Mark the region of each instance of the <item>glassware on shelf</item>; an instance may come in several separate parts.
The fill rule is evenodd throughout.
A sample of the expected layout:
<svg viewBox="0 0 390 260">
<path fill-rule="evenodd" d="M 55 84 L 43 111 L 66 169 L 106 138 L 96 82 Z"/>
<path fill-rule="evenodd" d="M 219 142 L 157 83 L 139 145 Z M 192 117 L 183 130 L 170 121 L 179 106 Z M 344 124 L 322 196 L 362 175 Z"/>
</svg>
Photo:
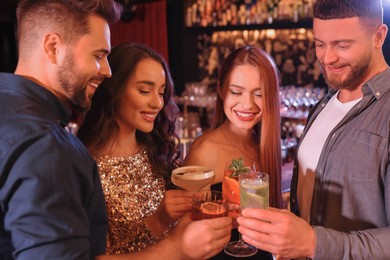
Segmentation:
<svg viewBox="0 0 390 260">
<path fill-rule="evenodd" d="M 185 113 L 189 106 L 196 107 L 202 107 L 210 110 L 214 109 L 215 104 L 217 96 L 217 93 L 214 91 L 210 91 L 208 86 L 206 83 L 198 82 L 186 82 L 185 89 L 181 95 L 182 96 L 175 96 L 175 102 L 178 104 L 183 105 L 183 110 Z"/>
<path fill-rule="evenodd" d="M 325 94 L 325 88 L 299 87 L 292 85 L 280 87 L 279 93 L 280 93 L 281 110 L 280 111 L 282 119 L 281 122 L 281 143 L 282 159 L 283 163 L 288 163 L 293 161 L 296 150 L 296 146 L 301 135 L 308 115 L 311 109 Z"/>
<path fill-rule="evenodd" d="M 187 1 L 188 3 L 184 11 L 185 13 L 185 23 L 187 27 L 194 27 L 198 26 L 203 27 L 209 27 L 233 25 L 241 25 L 271 23 L 275 21 L 291 21 L 296 22 L 303 20 L 311 19 L 313 15 L 311 11 L 313 0 L 300 1 L 282 0 L 222 0 L 194 0 L 192 1 Z"/>
<path fill-rule="evenodd" d="M 198 113 L 192 112 L 184 112 L 183 115 L 178 117 L 175 123 L 175 131 L 180 141 L 179 147 L 181 158 L 184 159 L 188 153 L 193 140 L 199 136 L 203 134 L 202 128 L 200 122 L 200 117 Z"/>
<path fill-rule="evenodd" d="M 281 86 L 279 92 L 280 96 L 281 108 L 281 116 L 285 118 L 300 119 L 306 119 L 311 108 L 324 96 L 325 92 L 324 88 L 315 87 L 317 88 L 307 87 L 299 87 L 292 85 L 286 86 Z"/>
</svg>

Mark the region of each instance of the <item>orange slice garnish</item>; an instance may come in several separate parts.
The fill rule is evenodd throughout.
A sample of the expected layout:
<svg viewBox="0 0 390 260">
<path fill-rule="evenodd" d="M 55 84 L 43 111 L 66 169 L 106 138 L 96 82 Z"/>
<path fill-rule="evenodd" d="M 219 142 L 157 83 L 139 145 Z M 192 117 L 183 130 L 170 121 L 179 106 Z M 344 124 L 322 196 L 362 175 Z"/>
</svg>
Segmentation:
<svg viewBox="0 0 390 260">
<path fill-rule="evenodd" d="M 199 209 L 202 213 L 211 215 L 215 215 L 220 214 L 226 212 L 226 209 L 221 205 L 217 203 L 213 202 L 205 202 L 200 205 L 200 209 Z"/>
<path fill-rule="evenodd" d="M 227 196 L 230 203 L 237 204 L 239 205 L 240 203 L 240 197 L 239 184 L 237 180 L 233 178 L 227 177 L 229 176 L 224 176 L 224 179 L 222 183 L 222 192 Z"/>
</svg>

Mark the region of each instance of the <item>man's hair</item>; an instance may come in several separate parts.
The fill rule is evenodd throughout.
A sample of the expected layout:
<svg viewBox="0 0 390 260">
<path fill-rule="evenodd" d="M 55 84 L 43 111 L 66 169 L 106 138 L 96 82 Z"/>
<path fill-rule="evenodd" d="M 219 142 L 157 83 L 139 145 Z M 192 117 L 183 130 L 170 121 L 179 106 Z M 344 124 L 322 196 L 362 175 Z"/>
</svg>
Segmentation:
<svg viewBox="0 0 390 260">
<path fill-rule="evenodd" d="M 120 4 L 113 0 L 21 0 L 18 5 L 17 10 L 18 32 L 18 38 L 19 48 L 21 52 L 30 51 L 35 48 L 34 43 L 40 40 L 40 32 L 46 28 L 50 28 L 51 31 L 59 33 L 65 42 L 69 44 L 74 42 L 83 35 L 89 32 L 89 27 L 88 20 L 90 15 L 96 15 L 101 17 L 111 24 L 117 22 L 120 17 L 122 8 Z"/>
<path fill-rule="evenodd" d="M 316 0 L 313 8 L 314 18 L 325 20 L 334 19 L 342 19 L 346 18 L 359 17 L 362 23 L 369 28 L 376 29 L 379 25 L 383 23 L 383 13 L 382 0 Z"/>
</svg>

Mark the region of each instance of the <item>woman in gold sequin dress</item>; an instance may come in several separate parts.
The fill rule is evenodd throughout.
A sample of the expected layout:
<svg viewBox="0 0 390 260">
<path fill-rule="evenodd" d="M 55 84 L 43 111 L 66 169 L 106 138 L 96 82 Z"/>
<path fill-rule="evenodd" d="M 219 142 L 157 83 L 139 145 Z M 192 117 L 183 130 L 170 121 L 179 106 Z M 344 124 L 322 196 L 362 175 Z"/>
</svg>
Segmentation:
<svg viewBox="0 0 390 260">
<path fill-rule="evenodd" d="M 94 157 L 98 165 L 108 211 L 109 227 L 106 254 L 115 254 L 131 252 L 140 250 L 164 237 L 176 221 L 187 211 L 191 210 L 191 193 L 180 190 L 168 190 L 171 186 L 170 177 L 171 171 L 179 165 L 179 155 L 175 145 L 174 123 L 178 113 L 178 109 L 172 99 L 173 85 L 167 65 L 161 56 L 146 46 L 124 43 L 114 47 L 108 58 L 112 69 L 112 77 L 103 81 L 94 94 L 90 111 L 85 115 L 83 123 L 77 134 Z"/>
</svg>

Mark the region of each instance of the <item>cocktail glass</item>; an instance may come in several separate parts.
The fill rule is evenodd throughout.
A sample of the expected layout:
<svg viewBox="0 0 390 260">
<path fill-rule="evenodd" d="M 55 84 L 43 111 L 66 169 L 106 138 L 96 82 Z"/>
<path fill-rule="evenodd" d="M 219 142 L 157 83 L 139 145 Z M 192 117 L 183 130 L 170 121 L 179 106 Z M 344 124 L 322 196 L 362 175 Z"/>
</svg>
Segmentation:
<svg viewBox="0 0 390 260">
<path fill-rule="evenodd" d="M 207 167 L 199 166 L 183 166 L 185 167 L 180 167 L 172 171 L 171 179 L 172 183 L 181 188 L 188 191 L 199 191 L 204 188 L 208 185 L 211 184 L 215 177 L 215 174 L 213 170 Z"/>
<path fill-rule="evenodd" d="M 248 208 L 268 208 L 269 202 L 269 185 L 268 176 L 266 173 L 258 172 L 251 172 L 247 173 L 241 173 L 238 180 L 239 186 L 240 202 L 240 206 L 241 210 Z M 246 257 L 251 256 L 257 253 L 258 249 L 255 247 L 244 242 L 241 237 L 241 233 L 239 233 L 239 240 L 231 242 L 225 246 L 224 250 L 226 254 L 237 257 Z"/>
<path fill-rule="evenodd" d="M 240 200 L 239 187 L 238 176 L 236 177 L 230 177 L 232 173 L 228 168 L 226 164 L 225 168 L 224 177 L 222 183 L 222 192 L 228 196 L 229 202 L 229 203 L 233 204 L 240 205 Z"/>
<path fill-rule="evenodd" d="M 192 205 L 192 220 L 196 220 L 216 218 L 220 217 L 227 216 L 228 212 L 228 201 L 226 196 L 222 192 L 211 190 L 202 190 L 204 191 L 199 191 L 194 194 L 192 200 L 193 204 Z"/>
<path fill-rule="evenodd" d="M 240 187 L 240 202 L 241 210 L 247 208 L 255 208 L 268 209 L 269 205 L 269 178 L 267 173 L 261 172 L 250 172 L 252 173 L 247 173 L 240 175 L 239 179 Z"/>
</svg>

